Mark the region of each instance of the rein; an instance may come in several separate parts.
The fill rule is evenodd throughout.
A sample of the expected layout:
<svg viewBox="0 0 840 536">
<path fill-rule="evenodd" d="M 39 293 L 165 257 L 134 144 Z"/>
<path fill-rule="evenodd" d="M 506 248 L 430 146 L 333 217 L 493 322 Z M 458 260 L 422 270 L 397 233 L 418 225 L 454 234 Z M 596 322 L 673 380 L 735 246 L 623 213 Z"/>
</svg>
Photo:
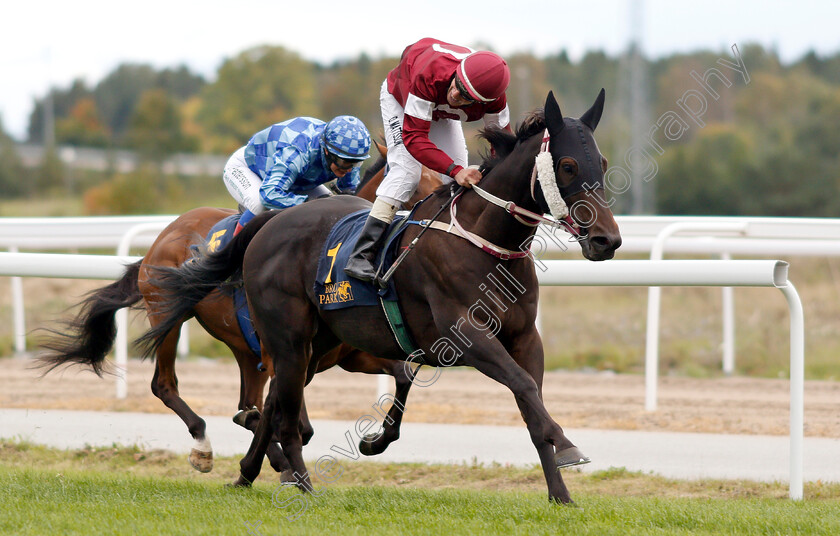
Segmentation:
<svg viewBox="0 0 840 536">
<path fill-rule="evenodd" d="M 556 183 L 553 160 L 549 151 L 550 136 L 547 128 L 544 133 L 540 150 L 536 157 L 530 184 L 531 197 L 536 203 L 535 186 L 538 180 L 553 217 L 549 218 L 521 207 L 510 201 L 504 200 L 475 185 L 471 187 L 481 197 L 490 203 L 503 209 L 520 223 L 530 227 L 535 227 L 541 223 L 557 227 L 562 227 L 574 237 L 581 238 L 579 227 L 571 217 Z M 377 278 L 381 285 L 385 284 L 392 276 L 397 267 L 414 247 L 422 234 L 430 228 L 453 234 L 465 239 L 483 251 L 501 260 L 522 259 L 530 254 L 530 250 L 516 251 L 500 247 L 478 235 L 464 229 L 457 219 L 457 204 L 466 189 L 459 186 L 457 190 L 432 218 L 418 221 L 408 221 L 408 223 L 420 225 L 423 229 L 402 252 L 382 278 Z M 446 224 L 436 220 L 448 204 L 452 223 Z"/>
<path fill-rule="evenodd" d="M 553 218 L 549 218 L 521 207 L 510 201 L 504 200 L 473 184 L 472 189 L 481 197 L 490 203 L 503 209 L 523 225 L 535 227 L 541 223 L 563 228 L 575 237 L 581 237 L 579 227 L 572 218 L 556 184 L 553 161 L 548 149 L 550 138 L 547 128 L 543 137 L 540 151 L 537 156 L 531 179 L 531 197 L 536 202 L 534 191 L 536 182 L 539 181 Z M 464 229 L 457 219 L 457 203 L 464 192 L 460 192 L 452 201 L 450 206 L 451 224 L 447 225 L 434 221 L 424 220 L 419 224 L 461 236 L 477 247 L 499 259 L 505 260 L 522 258 L 529 255 L 529 251 L 513 251 L 498 246 L 479 236 Z"/>
</svg>

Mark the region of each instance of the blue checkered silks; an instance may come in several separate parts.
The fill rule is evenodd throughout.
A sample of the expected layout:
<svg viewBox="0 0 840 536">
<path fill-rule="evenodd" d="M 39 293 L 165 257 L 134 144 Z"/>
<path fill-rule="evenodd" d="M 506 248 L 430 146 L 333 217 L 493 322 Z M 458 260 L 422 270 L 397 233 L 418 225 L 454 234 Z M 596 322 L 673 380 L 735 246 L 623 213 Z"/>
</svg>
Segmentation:
<svg viewBox="0 0 840 536">
<path fill-rule="evenodd" d="M 362 121 L 355 117 L 345 115 L 335 117 L 326 126 L 324 133 L 326 148 L 333 154 L 344 159 L 361 160 L 369 158 L 369 153 L 371 142 L 369 133 Z"/>
<path fill-rule="evenodd" d="M 298 194 L 336 178 L 332 172 L 325 156 L 322 144 L 326 123 L 318 119 L 307 117 L 298 117 L 271 126 L 255 134 L 248 143 L 245 149 L 245 160 L 249 168 L 261 178 L 260 196 L 267 209 L 283 209 L 298 205 L 306 201 L 307 196 Z M 341 190 L 354 190 L 360 180 L 359 169 L 355 168 L 337 180 L 336 185 Z"/>
</svg>

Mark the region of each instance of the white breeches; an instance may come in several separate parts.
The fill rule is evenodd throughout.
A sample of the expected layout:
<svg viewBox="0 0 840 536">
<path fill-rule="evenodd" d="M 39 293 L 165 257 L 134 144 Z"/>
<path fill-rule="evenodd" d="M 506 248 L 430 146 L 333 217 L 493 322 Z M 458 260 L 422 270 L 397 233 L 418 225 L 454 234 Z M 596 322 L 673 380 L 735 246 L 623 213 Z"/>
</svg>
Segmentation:
<svg viewBox="0 0 840 536">
<path fill-rule="evenodd" d="M 381 87 L 380 103 L 387 147 L 387 171 L 384 179 L 375 193 L 393 204 L 400 205 L 408 201 L 415 192 L 420 180 L 421 172 L 421 164 L 408 152 L 402 141 L 402 129 L 404 114 L 404 109 L 387 90 L 387 79 Z M 445 119 L 431 122 L 429 135 L 430 141 L 452 158 L 456 164 L 467 167 L 468 153 L 461 122 L 457 120 Z M 451 182 L 453 178 L 440 174 L 444 183 Z"/>
<path fill-rule="evenodd" d="M 245 147 L 242 147 L 233 153 L 225 165 L 223 173 L 223 181 L 229 193 L 241 205 L 255 214 L 259 214 L 265 210 L 260 194 L 260 187 L 263 180 L 247 166 L 244 155 Z"/>
<path fill-rule="evenodd" d="M 225 165 L 223 173 L 223 181 L 229 193 L 238 203 L 256 215 L 266 210 L 261 197 L 260 190 L 263 180 L 248 167 L 244 156 L 245 146 L 233 153 Z M 329 189 L 322 185 L 317 185 L 311 188 L 302 190 L 292 189 L 295 194 L 310 196 L 306 201 L 331 195 Z"/>
</svg>

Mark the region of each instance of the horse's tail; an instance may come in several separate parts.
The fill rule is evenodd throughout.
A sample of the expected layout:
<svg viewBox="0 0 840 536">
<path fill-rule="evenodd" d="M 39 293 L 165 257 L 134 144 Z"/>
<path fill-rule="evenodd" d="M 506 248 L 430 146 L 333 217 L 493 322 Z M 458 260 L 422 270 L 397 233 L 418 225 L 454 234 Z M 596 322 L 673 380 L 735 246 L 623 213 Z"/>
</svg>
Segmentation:
<svg viewBox="0 0 840 536">
<path fill-rule="evenodd" d="M 277 211 L 267 211 L 255 217 L 222 249 L 196 257 L 178 267 L 150 267 L 153 277 L 150 283 L 160 290 L 161 301 L 156 304 L 158 309 L 153 327 L 134 341 L 140 349 L 143 357 L 150 357 L 162 345 L 166 337 L 198 303 L 214 290 L 222 286 L 228 287 L 236 285 L 241 277 L 242 262 L 247 246 L 263 225 L 275 215 Z"/>
<path fill-rule="evenodd" d="M 102 376 L 105 357 L 112 348 L 116 335 L 115 314 L 119 309 L 132 306 L 142 299 L 138 286 L 138 275 L 142 260 L 127 266 L 123 277 L 113 283 L 89 293 L 81 303 L 81 309 L 73 320 L 64 323 L 64 331 L 45 329 L 55 336 L 41 346 L 48 351 L 37 358 L 37 366 L 45 368 L 45 374 L 60 366 L 76 364 L 90 366 L 97 375 Z"/>
</svg>

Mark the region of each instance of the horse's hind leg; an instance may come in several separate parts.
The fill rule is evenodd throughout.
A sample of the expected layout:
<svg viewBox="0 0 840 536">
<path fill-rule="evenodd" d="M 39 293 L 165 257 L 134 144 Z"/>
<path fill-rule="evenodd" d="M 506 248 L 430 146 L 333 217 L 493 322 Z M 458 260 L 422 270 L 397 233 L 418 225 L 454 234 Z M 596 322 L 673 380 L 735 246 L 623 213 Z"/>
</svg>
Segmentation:
<svg viewBox="0 0 840 536">
<path fill-rule="evenodd" d="M 268 373 L 257 370 L 257 363 L 250 351 L 246 352 L 232 349 L 240 370 L 240 392 L 239 411 L 234 417 L 234 422 L 252 432 L 256 432 L 263 404 L 262 397 L 265 383 L 268 379 Z M 294 482 L 290 466 L 278 443 L 278 439 L 274 438 L 267 446 L 266 454 L 273 469 L 282 475 L 280 479 L 284 482 Z"/>
<path fill-rule="evenodd" d="M 188 459 L 190 464 L 200 472 L 210 472 L 213 467 L 213 454 L 210 442 L 206 435 L 206 425 L 204 420 L 196 414 L 180 396 L 177 385 L 177 378 L 175 372 L 175 363 L 177 342 L 179 338 L 181 323 L 166 336 L 156 355 L 156 366 L 151 385 L 152 393 L 183 420 L 195 442 Z M 152 314 L 149 319 L 154 323 Z"/>
<path fill-rule="evenodd" d="M 412 382 L 412 376 L 409 366 L 406 362 L 379 358 L 368 353 L 353 349 L 338 362 L 339 366 L 350 372 L 358 372 L 370 374 L 388 374 L 394 377 L 396 389 L 393 397 L 386 395 L 382 398 L 391 398 L 392 405 L 384 419 L 381 432 L 374 434 L 369 434 L 360 440 L 359 447 L 361 453 L 367 456 L 378 455 L 385 451 L 391 443 L 399 439 L 401 422 L 407 398 Z M 383 402 L 381 398 L 376 404 L 377 409 Z"/>
<path fill-rule="evenodd" d="M 292 473 L 297 473 L 295 483 L 305 491 L 311 488 L 302 456 L 302 442 L 299 425 L 301 407 L 306 368 L 290 359 L 289 365 L 275 370 L 282 371 L 271 380 L 263 413 L 259 421 L 249 450 L 240 463 L 241 473 L 234 486 L 248 486 L 259 475 L 263 457 L 273 439 L 275 429 L 279 432 L 283 452 L 290 464 Z"/>
<path fill-rule="evenodd" d="M 303 392 L 312 355 L 312 342 L 317 326 L 317 321 L 308 301 L 288 299 L 281 306 L 270 299 L 257 299 L 250 303 L 258 332 L 262 335 L 264 353 L 272 356 L 275 374 L 271 382 L 263 413 L 249 451 L 240 463 L 241 473 L 234 485 L 248 485 L 259 475 L 264 455 L 275 429 L 279 432 L 282 448 L 290 464 L 299 488 L 305 491 L 311 491 L 311 485 L 302 455 L 302 441 L 300 427 L 300 418 L 303 405 Z M 273 329 L 260 323 L 263 318 L 276 325 L 286 326 L 283 330 Z M 264 295 L 269 293 L 263 288 Z"/>
</svg>

